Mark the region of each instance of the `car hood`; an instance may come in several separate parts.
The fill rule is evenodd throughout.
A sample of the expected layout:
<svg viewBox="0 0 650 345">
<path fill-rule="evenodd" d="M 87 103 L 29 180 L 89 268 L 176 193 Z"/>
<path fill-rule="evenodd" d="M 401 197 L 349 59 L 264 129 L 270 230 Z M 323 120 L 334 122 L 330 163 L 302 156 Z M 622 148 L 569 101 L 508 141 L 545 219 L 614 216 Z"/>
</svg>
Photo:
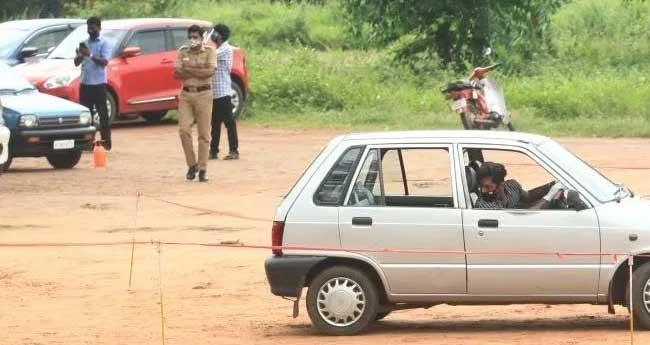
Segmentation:
<svg viewBox="0 0 650 345">
<path fill-rule="evenodd" d="M 21 73 L 33 84 L 39 84 L 56 75 L 80 68 L 74 66 L 73 60 L 69 59 L 44 59 L 33 63 L 27 63 L 21 64 L 15 67 L 14 68 Z"/>
<path fill-rule="evenodd" d="M 32 114 L 40 117 L 44 117 L 72 115 L 77 115 L 82 111 L 87 110 L 87 108 L 75 103 L 53 96 L 34 91 L 35 92 L 28 92 L 17 95 L 2 95 L 1 99 L 3 107 L 19 114 Z"/>
</svg>

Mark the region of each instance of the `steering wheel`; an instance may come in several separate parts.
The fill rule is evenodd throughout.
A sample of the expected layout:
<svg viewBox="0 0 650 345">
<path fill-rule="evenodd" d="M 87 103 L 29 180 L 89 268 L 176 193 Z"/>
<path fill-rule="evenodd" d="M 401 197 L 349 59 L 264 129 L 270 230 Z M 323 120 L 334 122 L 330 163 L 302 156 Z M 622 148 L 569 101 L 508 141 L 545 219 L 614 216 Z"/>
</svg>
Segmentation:
<svg viewBox="0 0 650 345">
<path fill-rule="evenodd" d="M 568 209 L 569 207 L 567 202 L 567 198 L 565 196 L 566 191 L 562 190 L 560 194 L 559 192 L 550 202 L 549 209 L 553 209 L 557 210 Z"/>
<path fill-rule="evenodd" d="M 362 201 L 367 200 L 368 203 L 367 206 L 372 206 L 376 204 L 374 196 L 371 190 L 370 190 L 360 183 L 357 183 L 354 188 L 352 193 L 352 197 L 353 205 L 359 205 Z"/>
</svg>

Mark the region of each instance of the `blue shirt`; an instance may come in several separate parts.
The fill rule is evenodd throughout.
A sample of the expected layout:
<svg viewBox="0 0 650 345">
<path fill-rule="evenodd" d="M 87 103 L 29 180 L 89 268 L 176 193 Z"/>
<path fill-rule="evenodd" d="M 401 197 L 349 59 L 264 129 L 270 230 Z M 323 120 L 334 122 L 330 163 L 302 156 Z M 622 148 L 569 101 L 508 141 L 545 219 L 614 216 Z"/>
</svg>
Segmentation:
<svg viewBox="0 0 650 345">
<path fill-rule="evenodd" d="M 81 84 L 88 85 L 98 85 L 107 83 L 106 68 L 107 67 L 98 65 L 88 57 L 83 60 L 81 67 Z M 104 59 L 108 61 L 111 57 L 112 48 L 110 42 L 104 39 L 101 36 L 94 40 L 88 39 L 84 42 L 90 51 L 92 56 Z"/>
</svg>

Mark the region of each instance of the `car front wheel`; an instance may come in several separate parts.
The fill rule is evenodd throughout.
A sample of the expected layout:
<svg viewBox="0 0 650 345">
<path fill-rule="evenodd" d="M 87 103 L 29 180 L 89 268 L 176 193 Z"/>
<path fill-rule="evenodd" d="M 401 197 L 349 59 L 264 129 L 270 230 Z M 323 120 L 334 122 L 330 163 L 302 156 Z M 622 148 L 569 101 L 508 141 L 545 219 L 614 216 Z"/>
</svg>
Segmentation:
<svg viewBox="0 0 650 345">
<path fill-rule="evenodd" d="M 243 111 L 245 107 L 245 96 L 242 88 L 237 82 L 233 81 L 231 85 L 233 92 L 231 99 L 233 110 L 233 118 L 237 119 Z"/>
<path fill-rule="evenodd" d="M 77 165 L 80 160 L 82 154 L 82 150 L 72 150 L 58 153 L 53 153 L 46 156 L 47 159 L 51 166 L 57 169 L 70 169 Z"/>
<path fill-rule="evenodd" d="M 377 288 L 374 282 L 363 272 L 357 269 L 345 266 L 335 266 L 325 270 L 313 279 L 308 289 L 307 298 L 307 310 L 313 325 L 321 332 L 328 335 L 353 335 L 364 331 L 377 316 L 378 298 Z"/>
<path fill-rule="evenodd" d="M 643 329 L 650 330 L 650 263 L 646 263 L 634 271 L 632 285 L 633 283 L 633 310 L 636 323 Z M 628 287 L 627 296 L 629 302 L 629 289 Z"/>
</svg>

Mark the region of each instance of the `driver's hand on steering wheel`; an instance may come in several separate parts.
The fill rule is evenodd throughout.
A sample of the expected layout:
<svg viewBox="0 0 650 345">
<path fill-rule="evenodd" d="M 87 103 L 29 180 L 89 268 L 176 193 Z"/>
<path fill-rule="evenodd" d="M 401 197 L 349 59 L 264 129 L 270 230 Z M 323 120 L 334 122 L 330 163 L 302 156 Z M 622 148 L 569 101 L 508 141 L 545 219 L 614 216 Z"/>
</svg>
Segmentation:
<svg viewBox="0 0 650 345">
<path fill-rule="evenodd" d="M 565 191 L 567 190 L 566 186 L 559 182 L 556 182 L 550 189 L 548 193 L 543 197 L 543 199 L 549 202 L 552 200 L 557 199 L 559 196 L 560 192 Z"/>
</svg>

